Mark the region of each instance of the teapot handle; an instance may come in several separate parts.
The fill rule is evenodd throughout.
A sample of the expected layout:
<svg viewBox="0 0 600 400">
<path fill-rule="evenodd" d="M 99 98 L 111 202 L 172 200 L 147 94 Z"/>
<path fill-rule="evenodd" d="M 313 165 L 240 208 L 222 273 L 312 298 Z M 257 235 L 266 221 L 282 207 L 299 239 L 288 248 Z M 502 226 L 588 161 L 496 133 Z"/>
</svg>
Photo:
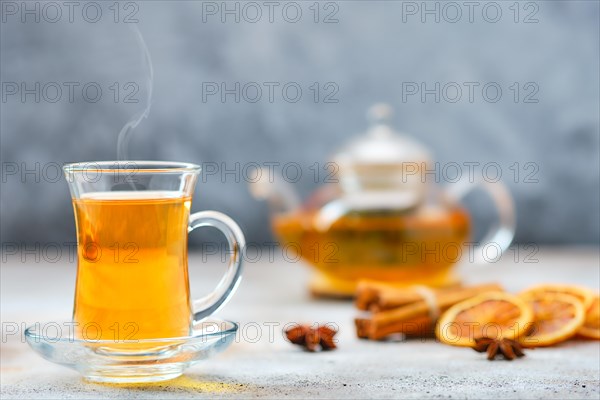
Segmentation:
<svg viewBox="0 0 600 400">
<path fill-rule="evenodd" d="M 492 182 L 481 179 L 474 181 L 464 179 L 447 186 L 447 191 L 451 196 L 459 201 L 463 199 L 469 194 L 477 190 L 481 190 L 487 193 L 495 206 L 498 216 L 498 222 L 492 226 L 482 240 L 474 248 L 474 262 L 481 263 L 495 262 L 508 248 L 512 242 L 514 236 L 516 225 L 515 209 L 512 197 L 506 185 L 500 181 Z M 497 250 L 498 254 L 494 257 L 487 257 L 487 250 L 490 246 L 494 246 Z"/>
</svg>

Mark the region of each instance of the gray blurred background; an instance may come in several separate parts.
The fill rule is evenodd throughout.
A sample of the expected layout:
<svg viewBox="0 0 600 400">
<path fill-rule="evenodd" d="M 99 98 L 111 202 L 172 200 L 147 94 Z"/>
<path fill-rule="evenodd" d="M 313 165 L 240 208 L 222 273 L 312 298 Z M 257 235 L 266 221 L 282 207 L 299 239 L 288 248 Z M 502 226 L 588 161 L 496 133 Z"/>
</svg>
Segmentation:
<svg viewBox="0 0 600 400">
<path fill-rule="evenodd" d="M 387 102 L 394 107 L 393 125 L 430 147 L 439 163 L 458 162 L 498 163 L 515 199 L 518 215 L 517 242 L 598 244 L 600 239 L 599 82 L 599 3 L 595 1 L 552 1 L 479 3 L 472 13 L 458 1 L 459 10 L 442 2 L 426 2 L 428 9 L 439 9 L 439 23 L 435 14 L 424 13 L 422 2 L 379 1 L 277 2 L 271 14 L 265 3 L 172 1 L 121 2 L 118 16 L 111 2 L 98 2 L 102 15 L 96 23 L 96 6 L 85 8 L 85 2 L 73 10 L 72 21 L 65 5 L 60 16 L 42 3 L 26 2 L 34 14 L 23 14 L 22 2 L 2 2 L 1 32 L 1 146 L 2 174 L 0 214 L 2 242 L 35 243 L 74 241 L 74 221 L 66 182 L 56 177 L 56 165 L 74 161 L 109 160 L 117 158 L 117 136 L 124 124 L 144 109 L 149 92 L 148 73 L 132 23 L 142 33 L 152 58 L 154 75 L 151 110 L 132 133 L 130 159 L 174 160 L 208 164 L 219 169 L 199 183 L 193 209 L 215 209 L 230 214 L 242 227 L 251 242 L 270 240 L 267 206 L 251 198 L 244 177 L 244 165 L 297 162 L 304 173 L 296 185 L 302 197 L 307 195 L 325 179 L 324 164 L 343 142 L 367 130 L 366 109 L 376 102 Z M 432 88 L 454 82 L 463 88 L 462 98 L 454 103 L 455 92 L 442 93 L 438 103 L 433 95 L 409 95 L 406 90 L 412 82 Z M 236 103 L 235 95 L 208 94 L 212 83 L 232 88 L 254 82 L 264 89 L 257 102 L 251 84 Z M 93 103 L 94 92 L 85 98 L 81 89 L 91 81 L 102 89 L 102 98 Z M 288 82 L 302 89 L 302 97 L 293 103 L 294 91 L 283 97 L 281 88 Z M 491 88 L 486 99 L 480 89 L 489 82 L 503 90 L 497 102 Z M 271 102 L 265 82 L 277 82 Z M 472 102 L 464 82 L 476 82 Z M 21 88 L 34 88 L 40 81 L 40 91 L 23 95 Z M 65 82 L 77 82 L 71 100 Z M 235 169 L 239 162 L 239 172 L 223 176 L 224 169 Z M 222 7 L 239 11 L 239 15 L 223 13 Z M 63 87 L 58 101 L 56 89 L 49 81 Z M 318 178 L 313 175 L 315 162 L 322 171 Z"/>
</svg>

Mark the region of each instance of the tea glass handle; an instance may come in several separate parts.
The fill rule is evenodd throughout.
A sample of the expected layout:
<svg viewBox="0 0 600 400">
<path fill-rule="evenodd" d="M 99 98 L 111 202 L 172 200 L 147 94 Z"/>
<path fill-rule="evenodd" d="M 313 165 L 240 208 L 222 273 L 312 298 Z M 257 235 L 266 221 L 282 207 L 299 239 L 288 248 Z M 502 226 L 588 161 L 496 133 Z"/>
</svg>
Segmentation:
<svg viewBox="0 0 600 400">
<path fill-rule="evenodd" d="M 228 301 L 235 291 L 241 279 L 243 253 L 245 249 L 245 238 L 240 228 L 231 218 L 224 214 L 214 211 L 204 211 L 191 214 L 189 222 L 188 233 L 199 227 L 213 227 L 219 230 L 223 233 L 227 240 L 230 251 L 230 258 L 225 275 L 221 279 L 214 291 L 208 295 L 193 302 L 194 321 L 198 321 L 213 314 Z"/>
<path fill-rule="evenodd" d="M 490 182 L 481 179 L 474 182 L 463 180 L 451 185 L 448 189 L 452 196 L 460 200 L 476 190 L 481 190 L 487 193 L 495 206 L 498 214 L 498 222 L 493 226 L 489 230 L 480 243 L 474 247 L 475 263 L 487 263 L 498 258 L 484 256 L 484 252 L 488 246 L 493 245 L 499 249 L 498 257 L 507 250 L 511 243 L 515 232 L 516 222 L 513 199 L 506 185 L 500 181 Z"/>
</svg>

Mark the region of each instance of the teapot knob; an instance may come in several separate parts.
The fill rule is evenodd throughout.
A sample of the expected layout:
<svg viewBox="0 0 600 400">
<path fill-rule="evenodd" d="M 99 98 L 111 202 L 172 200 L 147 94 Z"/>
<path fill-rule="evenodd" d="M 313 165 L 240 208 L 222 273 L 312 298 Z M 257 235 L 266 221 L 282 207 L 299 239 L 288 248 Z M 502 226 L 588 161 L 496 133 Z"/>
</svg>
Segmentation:
<svg viewBox="0 0 600 400">
<path fill-rule="evenodd" d="M 376 103 L 368 109 L 367 116 L 370 122 L 375 125 L 381 125 L 379 124 L 387 125 L 393 114 L 393 108 L 389 104 L 385 103 Z"/>
</svg>

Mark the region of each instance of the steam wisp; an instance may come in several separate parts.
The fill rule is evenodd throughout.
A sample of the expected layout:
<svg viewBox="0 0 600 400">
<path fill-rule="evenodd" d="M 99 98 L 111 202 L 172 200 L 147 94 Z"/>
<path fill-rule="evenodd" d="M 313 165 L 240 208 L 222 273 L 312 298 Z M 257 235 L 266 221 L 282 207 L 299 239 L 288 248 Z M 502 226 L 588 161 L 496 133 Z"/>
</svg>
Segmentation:
<svg viewBox="0 0 600 400">
<path fill-rule="evenodd" d="M 138 112 L 123 126 L 118 135 L 117 150 L 117 156 L 119 161 L 124 161 L 129 159 L 129 144 L 131 137 L 131 133 L 140 123 L 142 119 L 147 118 L 151 107 L 152 94 L 153 88 L 153 68 L 150 54 L 142 35 L 135 23 L 130 25 L 136 36 L 137 41 L 140 46 L 142 61 L 146 71 L 145 78 L 147 89 L 146 104 L 144 109 Z"/>
</svg>

